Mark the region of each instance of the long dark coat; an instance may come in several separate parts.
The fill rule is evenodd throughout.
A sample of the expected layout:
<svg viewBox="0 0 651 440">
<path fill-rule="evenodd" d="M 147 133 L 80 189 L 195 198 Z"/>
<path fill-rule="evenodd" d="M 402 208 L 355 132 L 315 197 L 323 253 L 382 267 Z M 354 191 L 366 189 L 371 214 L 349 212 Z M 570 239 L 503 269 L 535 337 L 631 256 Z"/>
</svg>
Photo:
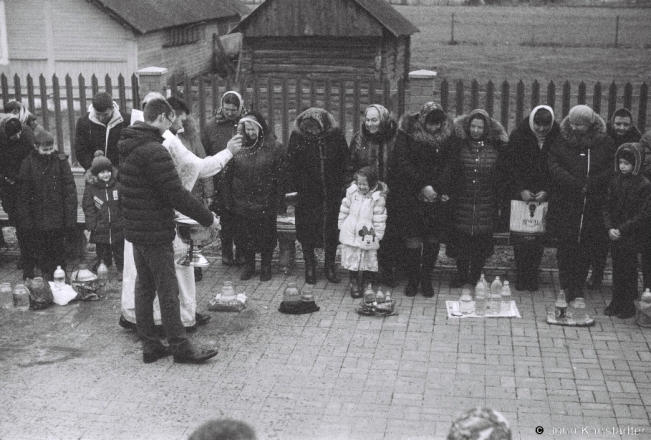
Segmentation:
<svg viewBox="0 0 651 440">
<path fill-rule="evenodd" d="M 23 161 L 30 153 L 34 147 L 34 135 L 32 129 L 28 126 L 22 123 L 22 130 L 19 139 L 8 139 L 4 131 L 4 126 L 7 120 L 12 118 L 14 115 L 0 115 L 0 196 L 3 208 L 8 215 L 9 223 L 15 226 L 17 221 L 16 216 L 19 190 L 17 182 L 20 168 Z"/>
<path fill-rule="evenodd" d="M 306 111 L 297 117 L 295 129 L 289 137 L 287 164 L 289 191 L 298 191 L 296 211 L 296 226 L 297 240 L 303 244 L 318 247 L 324 246 L 324 237 L 327 245 L 338 243 L 338 230 L 337 226 L 340 203 L 345 194 L 344 177 L 348 155 L 348 146 L 343 133 L 336 125 L 334 118 L 326 110 L 321 110 L 324 123 L 322 134 L 314 136 L 301 130 L 299 125 L 306 116 Z"/>
<path fill-rule="evenodd" d="M 352 181 L 355 172 L 366 166 L 373 166 L 378 172 L 378 176 L 379 180 L 386 183 L 389 171 L 390 159 L 393 153 L 398 126 L 395 120 L 390 119 L 379 132 L 374 134 L 369 133 L 366 126 L 363 122 L 360 129 L 353 137 L 350 143 L 350 157 L 347 168 L 347 180 Z"/>
<path fill-rule="evenodd" d="M 577 242 L 580 234 L 587 233 L 594 237 L 605 236 L 606 232 L 602 220 L 602 210 L 608 184 L 613 175 L 612 158 L 612 139 L 606 135 L 606 124 L 599 115 L 595 115 L 595 120 L 586 134 L 575 134 L 570 127 L 569 116 L 560 123 L 560 135 L 551 146 L 549 158 L 551 181 L 547 226 L 549 235 L 559 240 Z M 585 195 L 583 188 L 588 189 Z"/>
<path fill-rule="evenodd" d="M 85 229 L 91 232 L 90 242 L 95 243 L 109 244 L 118 243 L 124 240 L 123 218 L 117 180 L 116 181 L 117 169 L 113 168 L 111 179 L 107 182 L 102 181 L 88 169 L 85 176 L 86 184 L 82 200 L 82 206 L 85 217 Z"/>
<path fill-rule="evenodd" d="M 419 199 L 422 189 L 430 184 L 439 195 L 448 194 L 451 176 L 448 166 L 454 132 L 453 121 L 448 118 L 444 121 L 440 130 L 434 135 L 427 133 L 420 120 L 420 112 L 401 117 L 393 155 L 391 159 L 388 181 L 389 193 L 387 200 L 387 229 L 395 227 L 400 237 L 419 237 L 432 234 L 441 236 L 444 218 L 442 202 L 426 203 Z M 437 106 L 430 111 L 441 109 Z"/>
</svg>

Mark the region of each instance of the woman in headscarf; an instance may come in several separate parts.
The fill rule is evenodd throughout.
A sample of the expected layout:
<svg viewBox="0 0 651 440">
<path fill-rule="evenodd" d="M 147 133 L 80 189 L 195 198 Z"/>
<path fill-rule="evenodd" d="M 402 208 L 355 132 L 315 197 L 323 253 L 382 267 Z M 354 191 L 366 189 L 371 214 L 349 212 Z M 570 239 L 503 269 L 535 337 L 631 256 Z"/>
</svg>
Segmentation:
<svg viewBox="0 0 651 440">
<path fill-rule="evenodd" d="M 506 164 L 506 150 L 508 135 L 500 123 L 490 117 L 486 111 L 477 109 L 455 119 L 455 132 L 457 140 L 452 161 L 453 171 L 453 183 L 450 197 L 453 204 L 453 221 L 452 238 L 446 249 L 447 255 L 456 259 L 457 274 L 451 283 L 451 287 L 460 287 L 467 283 L 475 284 L 480 277 L 485 261 L 494 252 L 493 234 L 496 229 L 498 220 L 498 202 L 505 193 L 508 174 Z"/>
<path fill-rule="evenodd" d="M 407 250 L 402 254 L 394 253 L 394 258 L 399 258 L 403 255 L 407 267 L 408 281 L 405 291 L 405 296 L 415 296 L 420 285 L 423 296 L 430 297 L 434 295 L 431 279 L 431 273 L 438 257 L 445 222 L 444 215 L 448 198 L 447 188 L 450 178 L 448 165 L 454 131 L 452 121 L 445 113 L 440 105 L 429 101 L 416 113 L 401 117 L 388 179 L 389 195 L 387 201 L 387 230 L 394 230 L 404 242 Z"/>
<path fill-rule="evenodd" d="M 239 122 L 239 132 L 244 135 L 242 151 L 229 162 L 225 169 L 220 183 L 226 209 L 232 213 L 235 224 L 234 238 L 236 246 L 244 254 L 245 264 L 241 279 L 249 280 L 255 272 L 255 253 L 261 253 L 261 281 L 269 281 L 271 277 L 271 259 L 277 242 L 276 223 L 276 213 L 284 202 L 284 192 L 283 181 L 285 156 L 282 145 L 278 142 L 259 112 L 248 112 Z"/>
<path fill-rule="evenodd" d="M 336 275 L 335 264 L 336 251 L 339 242 L 338 217 L 340 203 L 345 193 L 344 186 L 346 163 L 349 154 L 346 140 L 342 131 L 337 127 L 334 117 L 324 109 L 310 108 L 299 114 L 295 122 L 295 128 L 290 136 L 288 147 L 288 178 L 290 190 L 297 192 L 296 221 L 297 240 L 301 243 L 305 262 L 305 279 L 308 284 L 316 284 L 316 263 L 314 251 L 317 247 L 325 247 L 325 276 L 330 282 L 338 283 L 342 280 Z"/>
<path fill-rule="evenodd" d="M 236 134 L 239 120 L 246 112 L 242 96 L 237 91 L 226 91 L 221 99 L 220 106 L 213 117 L 207 123 L 202 135 L 201 140 L 207 154 L 214 155 L 223 150 L 230 139 Z M 240 265 L 244 263 L 243 256 L 238 252 L 233 253 L 234 233 L 235 224 L 231 212 L 224 208 L 223 195 L 218 191 L 221 174 L 213 176 L 213 183 L 216 190 L 215 199 L 212 210 L 219 215 L 222 228 L 220 233 L 222 248 L 222 264 L 227 266 Z"/>
<path fill-rule="evenodd" d="M 395 143 L 397 131 L 397 124 L 385 107 L 379 104 L 371 104 L 365 110 L 361 128 L 353 137 L 350 144 L 350 156 L 347 169 L 347 180 L 352 181 L 353 175 L 357 170 L 367 166 L 371 166 L 378 171 L 380 181 L 386 183 L 389 172 L 389 166 Z M 397 265 L 395 259 L 400 247 L 400 238 L 396 231 L 389 230 L 384 236 L 382 246 L 378 252 L 378 261 L 382 275 L 384 284 L 394 288 L 397 284 L 395 274 Z"/>
<path fill-rule="evenodd" d="M 546 202 L 548 198 L 550 182 L 550 175 L 548 163 L 548 155 L 550 147 L 560 132 L 560 126 L 554 119 L 554 113 L 551 107 L 544 105 L 539 105 L 533 109 L 529 116 L 522 120 L 510 135 L 508 151 L 511 156 L 512 178 L 512 198 L 527 202 Z M 514 244 L 514 252 L 516 268 L 516 276 L 515 289 L 520 290 L 527 290 L 534 291 L 538 290 L 538 271 L 544 250 L 544 243 L 537 239 Z"/>
</svg>

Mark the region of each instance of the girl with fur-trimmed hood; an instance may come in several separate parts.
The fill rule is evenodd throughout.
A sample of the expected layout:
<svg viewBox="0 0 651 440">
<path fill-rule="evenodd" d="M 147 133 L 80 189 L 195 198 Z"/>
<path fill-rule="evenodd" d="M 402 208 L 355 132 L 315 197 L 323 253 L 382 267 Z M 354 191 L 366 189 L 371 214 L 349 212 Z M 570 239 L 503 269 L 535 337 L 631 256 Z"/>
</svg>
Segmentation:
<svg viewBox="0 0 651 440">
<path fill-rule="evenodd" d="M 447 255 L 457 260 L 457 274 L 451 283 L 451 287 L 460 287 L 466 283 L 476 283 L 480 276 L 486 259 L 493 253 L 493 235 L 497 227 L 498 215 L 498 203 L 505 192 L 508 175 L 506 167 L 506 148 L 509 137 L 502 125 L 496 120 L 491 118 L 485 110 L 477 109 L 455 119 L 455 133 L 457 140 L 451 162 L 453 180 L 450 195 L 453 208 L 453 227 L 450 232 L 451 238 L 446 250 Z"/>
<path fill-rule="evenodd" d="M 450 176 L 448 166 L 454 130 L 453 123 L 439 104 L 429 102 L 424 104 L 419 112 L 403 116 L 400 120 L 393 156 L 390 163 L 388 182 L 390 192 L 387 202 L 388 219 L 386 228 L 397 233 L 404 242 L 406 247 L 404 258 L 407 267 L 408 281 L 405 291 L 405 296 L 415 296 L 420 285 L 423 296 L 432 297 L 434 292 L 431 282 L 431 273 L 437 259 L 444 228 L 444 213 L 447 201 Z"/>
<path fill-rule="evenodd" d="M 335 269 L 335 259 L 338 242 L 338 235 L 337 221 L 340 202 L 345 193 L 344 188 L 344 176 L 348 154 L 348 146 L 343 132 L 337 127 L 334 117 L 323 108 L 309 108 L 297 116 L 288 144 L 288 183 L 291 191 L 297 192 L 296 221 L 296 230 L 297 240 L 301 243 L 305 262 L 305 276 L 307 284 L 316 284 L 315 270 L 316 262 L 314 251 L 317 247 L 325 247 L 325 275 L 330 282 L 337 283 L 341 281 L 337 276 Z"/>
<path fill-rule="evenodd" d="M 547 220 L 548 234 L 557 240 L 557 259 L 561 289 L 565 290 L 568 301 L 584 296 L 583 291 L 591 260 L 591 255 L 607 252 L 608 241 L 601 217 L 607 187 L 612 175 L 612 139 L 607 135 L 605 121 L 589 107 L 584 105 L 577 105 L 570 110 L 569 114 L 561 123 L 560 134 L 550 148 L 549 161 L 551 180 L 548 215 Z"/>
<path fill-rule="evenodd" d="M 603 213 L 604 226 L 608 230 L 613 264 L 613 277 L 612 300 L 604 311 L 605 315 L 626 319 L 635 316 L 634 302 L 637 297 L 637 255 L 641 246 L 647 242 L 649 233 L 649 223 L 651 219 L 651 183 L 640 172 L 643 160 L 642 150 L 639 143 L 625 143 L 618 148 L 615 158 L 615 176 L 609 185 Z"/>
<path fill-rule="evenodd" d="M 372 167 L 368 166 L 362 168 L 355 173 L 355 181 L 349 187 L 341 203 L 338 221 L 338 226 L 340 230 L 339 239 L 342 246 L 341 266 L 349 271 L 350 279 L 349 286 L 352 298 L 361 298 L 364 284 L 374 282 L 374 273 L 378 271 L 377 251 L 380 247 L 380 242 L 384 235 L 386 223 L 386 185 L 378 180 L 377 171 Z"/>
</svg>

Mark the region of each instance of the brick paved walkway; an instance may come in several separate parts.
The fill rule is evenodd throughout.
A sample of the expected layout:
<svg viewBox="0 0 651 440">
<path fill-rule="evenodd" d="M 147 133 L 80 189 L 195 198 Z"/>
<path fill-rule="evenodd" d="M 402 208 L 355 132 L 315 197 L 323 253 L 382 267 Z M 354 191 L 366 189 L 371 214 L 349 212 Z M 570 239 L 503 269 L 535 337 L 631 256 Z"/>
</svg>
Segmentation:
<svg viewBox="0 0 651 440">
<path fill-rule="evenodd" d="M 588 296 L 588 310 L 598 321 L 593 328 L 550 327 L 544 321 L 559 285 L 556 271 L 541 273 L 541 291 L 534 293 L 513 291 L 522 319 L 447 319 L 445 300 L 457 299 L 460 290 L 448 288 L 451 269 L 437 269 L 434 278 L 439 291 L 435 298 L 406 298 L 396 289 L 398 316 L 383 318 L 358 316 L 343 284 L 326 284 L 320 271 L 314 294 L 321 311 L 310 315 L 288 316 L 277 311 L 287 281 L 304 282 L 299 268 L 295 277 L 275 273 L 272 282 L 247 281 L 248 308 L 240 314 L 212 313 L 213 319 L 190 338 L 200 346 L 219 348 L 219 355 L 204 365 L 177 365 L 169 358 L 145 366 L 136 336 L 116 325 L 120 312 L 119 286 L 115 283 L 108 299 L 98 302 L 55 306 L 40 312 L 15 312 L 8 297 L 0 299 L 0 440 L 85 439 L 185 439 L 194 428 L 207 419 L 219 417 L 241 418 L 255 427 L 261 439 L 444 439 L 455 415 L 479 404 L 502 411 L 513 426 L 514 439 L 556 438 L 561 439 L 651 438 L 651 329 L 639 328 L 632 319 L 624 321 L 600 315 L 610 295 L 610 286 Z M 203 310 L 224 279 L 238 280 L 238 269 L 225 268 L 213 258 L 199 286 L 199 310 Z M 15 283 L 20 278 L 14 253 L 0 253 L 0 278 Z M 492 269 L 487 275 L 511 278 L 506 270 Z M 534 433 L 537 426 L 545 428 L 543 437 Z"/>
</svg>

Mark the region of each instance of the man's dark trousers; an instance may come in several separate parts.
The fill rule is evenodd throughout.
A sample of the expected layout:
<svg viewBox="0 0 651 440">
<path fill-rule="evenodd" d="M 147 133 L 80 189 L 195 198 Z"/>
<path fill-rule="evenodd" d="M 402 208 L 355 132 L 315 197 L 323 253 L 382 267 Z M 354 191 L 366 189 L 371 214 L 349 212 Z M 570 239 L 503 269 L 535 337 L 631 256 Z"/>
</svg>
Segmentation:
<svg viewBox="0 0 651 440">
<path fill-rule="evenodd" d="M 157 245 L 133 244 L 135 265 L 138 273 L 135 288 L 135 309 L 138 334 L 142 341 L 144 353 L 150 353 L 161 349 L 162 344 L 156 333 L 153 312 L 153 303 L 157 292 L 159 299 L 162 322 L 172 354 L 181 355 L 186 354 L 190 347 L 180 315 L 178 283 L 175 270 L 173 243 Z"/>
</svg>

